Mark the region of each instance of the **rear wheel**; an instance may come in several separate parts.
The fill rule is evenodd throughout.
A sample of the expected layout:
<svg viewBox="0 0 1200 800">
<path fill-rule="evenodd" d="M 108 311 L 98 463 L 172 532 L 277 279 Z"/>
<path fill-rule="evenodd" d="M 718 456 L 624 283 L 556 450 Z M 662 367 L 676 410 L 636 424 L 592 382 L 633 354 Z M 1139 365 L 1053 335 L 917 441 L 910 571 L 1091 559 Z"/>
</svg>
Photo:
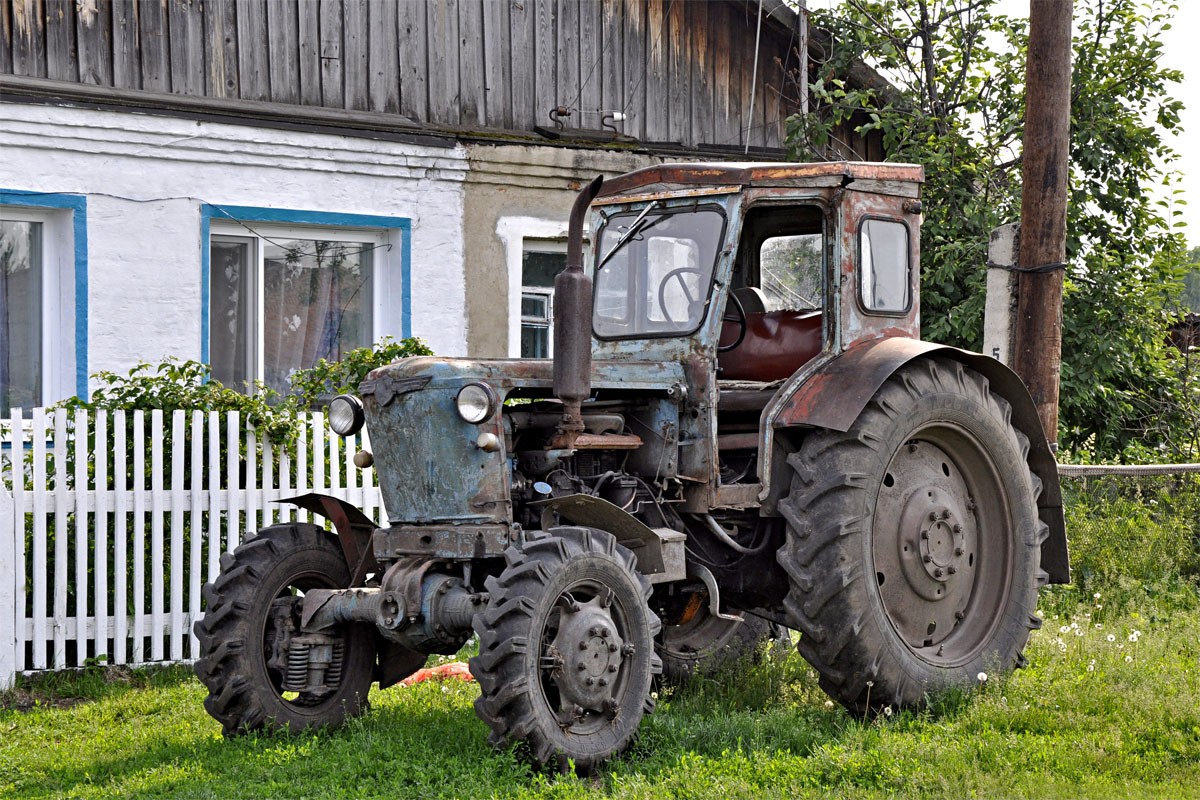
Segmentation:
<svg viewBox="0 0 1200 800">
<path fill-rule="evenodd" d="M 203 654 L 194 666 L 197 676 L 210 690 L 203 706 L 222 725 L 225 736 L 262 728 L 288 728 L 293 732 L 337 724 L 366 710 L 376 651 L 372 629 L 362 625 L 345 625 L 320 640 L 299 636 L 300 597 L 309 590 L 347 588 L 351 577 L 338 544 L 320 526 L 298 523 L 269 526 L 248 539 L 233 552 L 221 555 L 221 574 L 214 583 L 204 585 L 203 594 L 207 607 L 206 615 L 193 626 Z M 316 686 L 306 671 L 308 646 L 328 647 L 328 664 Z M 296 692 L 284 687 L 310 684 Z"/>
<path fill-rule="evenodd" d="M 1035 614 L 1037 589 L 1047 581 L 1039 566 L 1040 549 L 1048 530 L 1036 512 L 1041 483 L 1028 467 L 1029 440 L 1011 426 L 1008 402 L 989 391 L 986 379 L 955 361 L 917 360 L 896 373 L 881 387 L 848 432 L 814 432 L 789 459 L 793 475 L 790 494 L 779 505 L 788 523 L 788 538 L 777 558 L 791 579 L 785 607 L 802 632 L 798 650 L 819 672 L 824 690 L 856 711 L 886 705 L 910 706 L 922 703 L 930 691 L 975 682 L 978 672 L 1004 671 L 1023 662 L 1021 654 L 1030 630 L 1041 625 Z"/>
<path fill-rule="evenodd" d="M 655 705 L 650 695 L 651 676 L 662 669 L 652 645 L 661 623 L 647 604 L 651 585 L 634 569 L 635 557 L 607 533 L 591 528 L 563 528 L 528 533 L 525 541 L 506 550 L 506 569 L 485 582 L 491 598 L 488 609 L 474 619 L 480 642 L 479 655 L 470 660 L 470 669 L 482 688 L 475 705 L 478 716 L 491 727 L 490 743 L 500 746 L 524 742 L 535 765 L 566 769 L 570 761 L 582 773 L 623 750 L 631 741 L 642 718 Z"/>
</svg>

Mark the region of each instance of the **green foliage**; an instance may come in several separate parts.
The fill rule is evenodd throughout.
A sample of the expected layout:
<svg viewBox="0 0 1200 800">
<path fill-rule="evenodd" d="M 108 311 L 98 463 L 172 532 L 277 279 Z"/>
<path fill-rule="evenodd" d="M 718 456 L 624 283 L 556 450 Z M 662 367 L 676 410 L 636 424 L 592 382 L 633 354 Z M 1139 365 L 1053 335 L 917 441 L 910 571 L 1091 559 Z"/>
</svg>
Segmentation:
<svg viewBox="0 0 1200 800">
<path fill-rule="evenodd" d="M 1200 247 L 1195 247 L 1188 252 L 1187 272 L 1184 274 L 1182 291 L 1178 299 L 1178 305 L 1182 310 L 1189 311 L 1194 314 L 1200 314 Z"/>
<path fill-rule="evenodd" d="M 340 361 L 332 362 L 321 359 L 311 368 L 296 372 L 290 379 L 293 391 L 311 405 L 335 395 L 343 393 L 354 393 L 370 371 L 407 357 L 427 355 L 433 355 L 433 351 L 420 339 L 408 338 L 396 341 L 389 337 L 383 337 L 374 347 L 357 349 L 347 352 Z"/>
<path fill-rule="evenodd" d="M 1179 72 L 1161 66 L 1162 36 L 1176 7 L 1167 0 L 1080 0 L 1075 5 L 1070 188 L 1063 331 L 1060 439 L 1065 446 L 1115 456 L 1134 441 L 1168 442 L 1192 400 L 1182 391 L 1164 341 L 1173 297 L 1183 273 L 1184 249 L 1178 201 L 1155 201 L 1160 187 L 1175 198 L 1174 154 L 1167 137 L 1178 132 L 1182 103 L 1170 96 L 1171 83 L 1183 80 Z M 846 0 L 835 13 L 814 9 L 813 26 L 832 33 L 830 60 L 819 66 L 810 97 L 817 113 L 789 120 L 789 144 L 795 157 L 819 159 L 844 150 L 836 136 L 848 126 L 860 133 L 879 132 L 889 159 L 925 164 L 921 318 L 925 338 L 978 350 L 981 344 L 988 233 L 997 225 L 1019 218 L 1027 24 L 993 12 L 994 0 Z M 859 59 L 873 65 L 892 82 L 895 90 L 852 88 L 842 78 Z"/>
</svg>

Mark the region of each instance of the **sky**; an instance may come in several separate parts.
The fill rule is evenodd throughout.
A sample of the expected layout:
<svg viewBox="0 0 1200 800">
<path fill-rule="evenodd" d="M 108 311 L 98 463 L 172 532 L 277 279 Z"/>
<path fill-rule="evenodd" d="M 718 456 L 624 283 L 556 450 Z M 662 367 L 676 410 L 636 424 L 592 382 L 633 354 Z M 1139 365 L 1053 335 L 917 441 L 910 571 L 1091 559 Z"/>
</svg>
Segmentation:
<svg viewBox="0 0 1200 800">
<path fill-rule="evenodd" d="M 1173 96 L 1184 102 L 1185 109 L 1182 115 L 1183 133 L 1176 136 L 1171 144 L 1180 155 L 1174 167 L 1184 175 L 1179 186 L 1185 192 L 1179 196 L 1190 202 L 1183 209 L 1183 218 L 1188 226 L 1186 230 L 1189 247 L 1200 246 L 1200 147 L 1195 146 L 1200 140 L 1200 42 L 1200 0 L 1176 0 L 1179 6 L 1171 29 L 1164 34 L 1164 65 L 1184 72 L 1185 82 L 1173 85 Z M 1012 16 L 1028 16 L 1029 0 L 999 0 L 997 10 Z"/>
</svg>

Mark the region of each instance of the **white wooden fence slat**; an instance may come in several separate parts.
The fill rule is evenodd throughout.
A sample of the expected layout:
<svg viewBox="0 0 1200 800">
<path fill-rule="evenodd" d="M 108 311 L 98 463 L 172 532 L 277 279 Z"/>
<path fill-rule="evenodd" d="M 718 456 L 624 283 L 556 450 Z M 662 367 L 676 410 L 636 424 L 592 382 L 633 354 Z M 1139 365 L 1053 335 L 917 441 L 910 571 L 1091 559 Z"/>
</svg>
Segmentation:
<svg viewBox="0 0 1200 800">
<path fill-rule="evenodd" d="M 93 614 L 98 619 L 108 619 L 108 594 L 109 590 L 108 575 L 109 548 L 108 535 L 108 517 L 110 493 L 108 489 L 108 412 L 102 411 L 95 416 L 95 439 L 94 454 L 95 476 L 95 534 L 94 567 L 95 584 Z M 94 650 L 96 658 L 107 661 L 109 630 L 105 627 L 95 635 Z"/>
<path fill-rule="evenodd" d="M 312 447 L 313 469 L 313 491 L 322 492 L 326 490 L 328 486 L 325 479 L 325 473 L 324 438 L 323 433 L 325 426 L 323 413 L 317 412 L 312 415 Z"/>
<path fill-rule="evenodd" d="M 230 410 L 227 414 L 227 487 L 229 491 L 227 502 L 227 525 L 226 550 L 232 552 L 240 541 L 240 528 L 239 510 L 241 506 L 237 493 L 240 486 L 240 478 L 239 474 L 240 462 L 238 457 L 240 437 L 239 412 Z"/>
<path fill-rule="evenodd" d="M 281 445 L 278 449 L 279 461 L 278 497 L 282 499 L 294 496 L 294 493 L 290 491 L 292 480 L 290 456 L 286 447 Z M 291 522 L 293 517 L 292 511 L 295 507 L 288 503 L 276 503 L 276 511 L 279 522 Z"/>
<path fill-rule="evenodd" d="M 184 538 L 183 533 L 184 503 L 182 499 L 184 480 L 184 460 L 186 440 L 186 424 L 184 410 L 175 410 L 172 414 L 171 462 L 172 466 L 171 483 L 170 542 L 169 562 L 170 566 L 170 613 L 171 627 L 169 636 L 171 660 L 183 659 L 183 633 L 182 629 L 183 603 Z"/>
<path fill-rule="evenodd" d="M 339 437 L 330 430 L 327 426 L 323 426 L 321 430 L 322 438 L 327 440 L 329 468 L 328 483 L 329 488 L 334 489 L 338 489 L 342 487 L 340 471 L 338 447 Z"/>
<path fill-rule="evenodd" d="M 143 410 L 135 410 L 134 415 L 134 454 L 133 477 L 134 494 L 133 499 L 134 514 L 133 559 L 133 635 L 132 664 L 144 663 L 145 611 L 145 509 L 146 505 L 145 482 L 145 416 Z"/>
<path fill-rule="evenodd" d="M 247 534 L 251 534 L 258 528 L 257 519 L 258 498 L 256 497 L 257 471 L 256 461 L 257 455 L 257 439 L 253 428 L 247 425 L 246 440 L 246 454 L 245 458 L 246 468 L 246 501 L 244 530 Z"/>
<path fill-rule="evenodd" d="M 115 497 L 114 502 L 114 601 L 113 605 L 115 618 L 113 655 L 115 664 L 126 664 L 128 632 L 127 601 L 128 584 L 127 563 L 127 535 L 128 511 L 131 504 L 125 493 L 127 477 L 126 432 L 126 412 L 118 409 L 113 416 L 113 445 L 114 463 L 113 470 Z"/>
<path fill-rule="evenodd" d="M 150 558 L 151 580 L 151 631 L 156 632 L 151 641 L 151 658 L 156 661 L 164 657 L 164 644 L 161 634 L 164 617 L 165 586 L 164 579 L 164 531 L 163 518 L 165 501 L 163 487 L 163 415 L 161 409 L 152 409 L 151 414 L 152 465 L 150 474 L 151 482 L 151 551 Z"/>
<path fill-rule="evenodd" d="M 202 569 L 203 519 L 203 505 L 201 501 L 201 488 L 203 484 L 203 466 L 204 444 L 203 425 L 204 415 L 203 411 L 195 410 L 191 416 L 190 450 L 191 460 L 190 468 L 193 493 L 189 521 L 190 547 L 188 573 L 188 614 L 193 619 L 198 618 L 200 611 L 200 588 Z M 189 625 L 186 634 L 189 642 L 188 651 L 192 658 L 198 657 L 198 640 Z"/>
<path fill-rule="evenodd" d="M 89 548 L 88 515 L 84 502 L 86 496 L 77 491 L 74 512 L 75 583 L 75 615 L 80 618 L 87 615 L 88 583 L 88 554 Z M 76 409 L 74 417 L 74 438 L 72 449 L 74 457 L 74 486 L 86 490 L 88 483 L 88 428 L 89 430 L 87 409 Z M 83 666 L 88 654 L 88 643 L 85 631 L 78 631 L 76 638 L 75 667 Z"/>
<path fill-rule="evenodd" d="M 208 477 L 209 493 L 208 497 L 209 521 L 207 532 L 207 541 L 208 551 L 206 581 L 211 582 L 216 580 L 219 570 L 219 558 L 221 551 L 221 541 L 222 497 L 220 493 L 221 471 L 220 452 L 220 412 L 211 411 L 208 416 L 208 432 L 209 456 Z"/>
<path fill-rule="evenodd" d="M 48 494 L 47 477 L 46 421 L 44 409 L 33 410 L 33 481 L 32 485 L 33 501 L 33 542 L 32 581 L 33 597 L 32 604 L 34 619 L 32 658 L 34 669 L 44 669 L 48 667 L 46 648 L 47 642 L 46 616 L 48 591 L 47 556 L 47 532 L 46 499 Z"/>
<path fill-rule="evenodd" d="M 14 563 L 15 619 L 16 635 L 14 641 L 15 656 L 13 669 L 18 672 L 25 670 L 25 642 L 29 639 L 24 633 L 23 621 L 27 612 L 26 529 L 25 516 L 29 507 L 29 494 L 26 488 L 24 461 L 25 434 L 22 409 L 16 408 L 12 410 L 10 432 L 14 494 Z"/>
<path fill-rule="evenodd" d="M 274 508 L 275 504 L 268 499 L 268 493 L 274 485 L 273 468 L 274 452 L 269 437 L 264 433 L 262 440 L 262 480 L 261 485 L 263 492 L 263 501 L 261 509 L 261 522 L 259 529 L 267 527 L 274 523 Z"/>
<path fill-rule="evenodd" d="M 54 447 L 56 507 L 54 513 L 54 541 L 55 563 L 54 571 L 53 638 L 54 643 L 52 661 L 54 667 L 60 669 L 66 666 L 66 646 L 65 625 L 67 617 L 68 563 L 67 499 L 68 475 L 67 413 L 65 409 L 56 409 L 54 416 Z"/>
<path fill-rule="evenodd" d="M 0 691 L 10 689 L 20 668 L 18 653 L 22 653 L 24 637 L 19 632 L 24 620 L 24 572 L 23 557 L 25 530 L 23 506 L 24 476 L 23 468 L 24 453 L 20 431 L 23 426 L 21 409 L 11 409 L 8 438 L 12 491 L 11 495 L 0 484 L 0 555 L 11 549 L 14 559 L 0 558 Z M 10 541 L 5 541 L 4 531 L 11 531 Z M 6 520 L 13 520 L 11 529 Z"/>
<path fill-rule="evenodd" d="M 298 434 L 296 444 L 296 495 L 302 495 L 307 493 L 308 482 L 307 467 L 307 431 L 308 419 L 307 415 L 301 413 L 299 417 Z M 311 516 L 308 512 L 297 509 L 297 520 L 311 522 Z"/>
</svg>

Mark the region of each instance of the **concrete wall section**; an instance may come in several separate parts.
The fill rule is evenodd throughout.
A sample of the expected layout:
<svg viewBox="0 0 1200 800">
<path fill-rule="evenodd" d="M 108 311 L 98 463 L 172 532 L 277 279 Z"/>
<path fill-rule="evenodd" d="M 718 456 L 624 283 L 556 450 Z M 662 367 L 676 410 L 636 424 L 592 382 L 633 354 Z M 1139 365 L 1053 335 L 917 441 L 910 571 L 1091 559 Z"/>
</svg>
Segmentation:
<svg viewBox="0 0 1200 800">
<path fill-rule="evenodd" d="M 571 206 L 580 187 L 600 173 L 609 178 L 663 160 L 643 153 L 515 145 L 471 145 L 467 156 L 471 167 L 466 179 L 464 203 L 464 263 L 467 276 L 466 309 L 468 353 L 477 358 L 499 358 L 519 356 L 521 260 L 524 239 L 565 239 Z"/>
<path fill-rule="evenodd" d="M 467 164 L 463 147 L 435 148 L 392 142 L 94 110 L 7 103 L 0 107 L 0 189 L 79 194 L 87 197 L 88 270 L 88 370 L 126 370 L 138 360 L 169 356 L 200 358 L 202 305 L 201 268 L 201 205 L 205 204 L 405 218 L 411 219 L 411 330 L 442 355 L 467 354 L 466 291 L 463 263 L 463 182 Z M 392 248 L 387 257 L 400 265 L 401 248 Z"/>
</svg>

